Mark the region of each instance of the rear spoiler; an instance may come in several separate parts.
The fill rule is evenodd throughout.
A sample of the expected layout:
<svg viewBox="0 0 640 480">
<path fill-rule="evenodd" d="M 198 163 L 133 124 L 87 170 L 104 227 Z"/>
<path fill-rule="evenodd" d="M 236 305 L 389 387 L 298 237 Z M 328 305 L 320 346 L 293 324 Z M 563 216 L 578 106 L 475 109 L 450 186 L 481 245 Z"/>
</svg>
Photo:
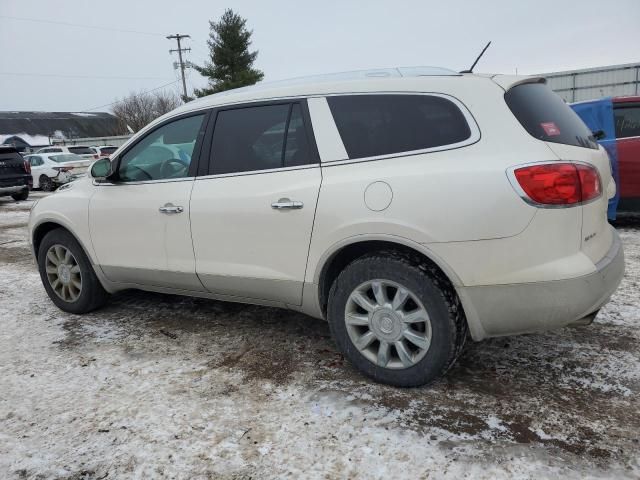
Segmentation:
<svg viewBox="0 0 640 480">
<path fill-rule="evenodd" d="M 493 81 L 503 89 L 507 91 L 512 88 L 519 85 L 531 83 L 546 83 L 546 79 L 543 77 L 529 76 L 504 75 L 498 74 L 490 77 Z"/>
</svg>

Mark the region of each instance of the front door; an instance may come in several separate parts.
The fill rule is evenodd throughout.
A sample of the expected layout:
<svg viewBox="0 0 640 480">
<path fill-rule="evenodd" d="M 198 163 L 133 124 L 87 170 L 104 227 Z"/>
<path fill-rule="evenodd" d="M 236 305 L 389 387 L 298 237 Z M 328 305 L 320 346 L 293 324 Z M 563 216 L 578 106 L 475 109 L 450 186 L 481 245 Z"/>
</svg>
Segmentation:
<svg viewBox="0 0 640 480">
<path fill-rule="evenodd" d="M 208 175 L 196 179 L 191 199 L 191 221 L 197 273 L 204 286 L 212 293 L 298 305 L 301 303 L 304 277 L 321 177 L 317 152 L 310 128 L 305 102 L 281 102 L 276 104 L 236 107 L 218 110 L 212 140 Z"/>
<path fill-rule="evenodd" d="M 110 280 L 116 282 L 191 290 L 204 290 L 195 273 L 195 262 L 189 224 L 189 200 L 194 181 L 194 174 L 201 143 L 206 114 L 199 113 L 170 120 L 149 132 L 117 158 L 117 172 L 113 183 L 98 184 L 89 206 L 89 223 L 91 238 L 98 261 L 106 277 Z"/>
</svg>

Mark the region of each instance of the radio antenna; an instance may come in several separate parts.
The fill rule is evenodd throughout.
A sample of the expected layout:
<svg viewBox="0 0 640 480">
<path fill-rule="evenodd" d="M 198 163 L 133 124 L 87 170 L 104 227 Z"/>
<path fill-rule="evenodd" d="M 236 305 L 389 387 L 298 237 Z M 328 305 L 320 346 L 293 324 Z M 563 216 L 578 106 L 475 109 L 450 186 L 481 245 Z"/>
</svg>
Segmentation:
<svg viewBox="0 0 640 480">
<path fill-rule="evenodd" d="M 478 62 L 484 54 L 485 52 L 491 44 L 490 40 L 475 60 L 471 67 L 467 70 L 463 70 L 459 72 L 462 73 L 473 73 L 473 70 Z"/>
</svg>

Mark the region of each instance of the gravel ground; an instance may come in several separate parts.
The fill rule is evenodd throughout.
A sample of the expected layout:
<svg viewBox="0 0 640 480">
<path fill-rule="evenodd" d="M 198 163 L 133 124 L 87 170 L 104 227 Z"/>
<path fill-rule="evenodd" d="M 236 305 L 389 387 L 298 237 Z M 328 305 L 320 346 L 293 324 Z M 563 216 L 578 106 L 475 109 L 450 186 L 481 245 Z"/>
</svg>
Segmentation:
<svg viewBox="0 0 640 480">
<path fill-rule="evenodd" d="M 402 390 L 374 384 L 360 376 L 335 349 L 326 323 L 284 310 L 138 292 L 117 294 L 105 309 L 79 318 L 59 311 L 47 298 L 25 242 L 29 202 L 0 201 L 0 478 L 108 479 L 113 478 L 403 478 L 640 478 L 640 333 L 640 217 L 627 217 L 618 223 L 625 246 L 627 270 L 622 286 L 593 325 L 544 334 L 496 339 L 468 345 L 460 360 L 443 381 L 429 388 Z"/>
</svg>

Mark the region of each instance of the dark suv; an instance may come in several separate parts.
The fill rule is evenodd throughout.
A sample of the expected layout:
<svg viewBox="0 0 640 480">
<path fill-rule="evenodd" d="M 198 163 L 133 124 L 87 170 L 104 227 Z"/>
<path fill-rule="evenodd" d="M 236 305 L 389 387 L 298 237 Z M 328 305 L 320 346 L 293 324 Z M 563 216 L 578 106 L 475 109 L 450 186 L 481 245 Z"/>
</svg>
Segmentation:
<svg viewBox="0 0 640 480">
<path fill-rule="evenodd" d="M 24 159 L 17 151 L 15 147 L 0 145 L 0 196 L 6 196 L 11 195 L 14 200 L 27 200 L 31 186 L 32 188 L 32 178 L 29 164 Z"/>
</svg>

